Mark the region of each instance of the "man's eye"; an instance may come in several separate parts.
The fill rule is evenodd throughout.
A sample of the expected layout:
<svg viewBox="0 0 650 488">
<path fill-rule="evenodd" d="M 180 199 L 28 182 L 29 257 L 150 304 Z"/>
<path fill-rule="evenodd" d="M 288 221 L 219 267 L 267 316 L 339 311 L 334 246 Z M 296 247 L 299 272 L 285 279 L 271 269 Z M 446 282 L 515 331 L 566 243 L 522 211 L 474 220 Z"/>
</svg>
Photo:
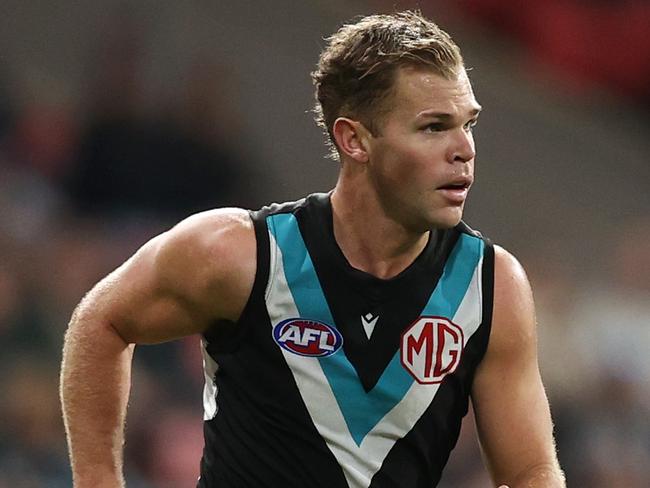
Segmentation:
<svg viewBox="0 0 650 488">
<path fill-rule="evenodd" d="M 471 131 L 477 124 L 477 120 L 475 119 L 473 119 L 465 124 L 463 127 L 466 131 Z"/>
<path fill-rule="evenodd" d="M 433 124 L 429 124 L 423 129 L 427 132 L 440 132 L 444 130 L 446 128 L 442 125 L 444 124 L 436 123 L 431 123 Z"/>
</svg>

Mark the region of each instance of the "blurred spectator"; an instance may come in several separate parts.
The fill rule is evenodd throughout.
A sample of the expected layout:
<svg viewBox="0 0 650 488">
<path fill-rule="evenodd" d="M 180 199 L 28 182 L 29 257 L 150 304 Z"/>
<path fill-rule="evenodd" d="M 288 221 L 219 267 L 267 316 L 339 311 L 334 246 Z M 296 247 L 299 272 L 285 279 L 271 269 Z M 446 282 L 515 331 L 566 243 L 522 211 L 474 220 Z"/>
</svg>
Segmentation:
<svg viewBox="0 0 650 488">
<path fill-rule="evenodd" d="M 178 407 L 167 407 L 160 413 L 159 422 L 149 433 L 149 438 L 153 448 L 147 452 L 147 474 L 158 488 L 195 488 L 199 473 L 199 462 L 201 458 L 203 446 L 201 417 L 195 410 Z"/>
<path fill-rule="evenodd" d="M 63 107 L 35 102 L 23 106 L 13 122 L 13 128 L 6 143 L 9 158 L 18 166 L 28 167 L 32 171 L 51 182 L 56 183 L 66 171 L 72 159 L 76 144 L 76 128 L 71 120 L 69 111 Z"/>
<path fill-rule="evenodd" d="M 13 108 L 10 103 L 9 86 L 9 82 L 4 72 L 2 63 L 0 66 L 0 144 L 1 144 L 5 135 L 8 131 L 12 119 L 12 115 Z"/>
<path fill-rule="evenodd" d="M 223 86 L 223 78 L 218 66 L 208 61 L 201 61 L 191 68 L 174 95 L 179 101 L 166 102 L 153 114 L 145 115 L 143 107 L 145 87 L 142 72 L 140 30 L 131 17 L 124 18 L 124 12 L 118 12 L 106 29 L 107 35 L 101 42 L 99 51 L 92 59 L 87 121 L 82 129 L 78 160 L 70 175 L 67 187 L 75 207 L 80 214 L 95 216 L 139 214 L 155 216 L 173 221 L 197 211 L 225 205 L 244 204 L 240 189 L 247 169 L 245 163 L 231 146 L 224 129 L 229 128 L 232 117 L 225 102 L 227 87 Z"/>
<path fill-rule="evenodd" d="M 539 311 L 541 368 L 549 393 L 555 420 L 561 461 L 566 471 L 569 486 L 610 487 L 641 487 L 650 485 L 650 468 L 645 460 L 650 458 L 650 390 L 647 379 L 650 375 L 650 249 L 650 221 L 642 220 L 623 224 L 607 249 L 607 266 L 594 276 L 571 265 L 559 254 L 555 254 L 555 262 L 545 259 L 543 269 L 533 266 L 531 271 L 536 272 L 534 283 Z M 541 256 L 552 256 L 548 249 Z"/>
<path fill-rule="evenodd" d="M 598 387 L 610 377 L 629 384 L 650 410 L 650 353 L 650 266 L 650 219 L 619 224 L 610 248 L 607 270 L 608 274 L 595 283 L 585 286 L 574 302 L 571 318 L 575 324 L 571 338 L 578 353 L 589 362 L 590 378 L 583 378 L 584 388 Z"/>
<path fill-rule="evenodd" d="M 4 364 L 2 375 L 3 393 L 0 397 L 0 415 L 3 420 L 0 424 L 0 488 L 16 487 L 35 488 L 41 487 L 62 488 L 71 486 L 63 427 L 58 404 L 58 375 L 56 369 L 51 367 L 51 363 L 31 354 L 16 358 L 12 364 Z"/>
</svg>

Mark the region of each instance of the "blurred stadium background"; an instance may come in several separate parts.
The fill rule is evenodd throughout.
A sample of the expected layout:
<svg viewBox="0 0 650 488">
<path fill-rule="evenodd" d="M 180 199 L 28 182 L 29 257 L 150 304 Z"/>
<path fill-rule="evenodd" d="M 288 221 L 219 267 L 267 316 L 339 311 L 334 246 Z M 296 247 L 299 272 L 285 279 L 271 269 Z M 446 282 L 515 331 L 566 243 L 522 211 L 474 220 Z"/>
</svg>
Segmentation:
<svg viewBox="0 0 650 488">
<path fill-rule="evenodd" d="M 337 166 L 326 158 L 321 135 L 311 118 L 312 92 L 309 75 L 325 37 L 354 15 L 418 7 L 452 33 L 463 49 L 484 113 L 476 131 L 478 180 L 468 205 L 466 221 L 514 252 L 528 269 L 537 300 L 542 371 L 554 413 L 560 457 L 571 487 L 650 487 L 650 29 L 650 3 L 644 0 L 474 0 L 406 2 L 375 0 L 239 0 L 56 1 L 1 0 L 0 7 L 0 443 L 0 488 L 62 487 L 71 485 L 57 391 L 62 337 L 71 312 L 83 293 L 148 239 L 191 212 L 220 205 L 255 207 L 329 189 L 335 181 Z M 138 348 L 128 424 L 126 470 L 130 488 L 194 487 L 201 447 L 202 376 L 196 338 L 176 343 Z M 469 417 L 441 487 L 486 487 L 488 482 Z"/>
</svg>

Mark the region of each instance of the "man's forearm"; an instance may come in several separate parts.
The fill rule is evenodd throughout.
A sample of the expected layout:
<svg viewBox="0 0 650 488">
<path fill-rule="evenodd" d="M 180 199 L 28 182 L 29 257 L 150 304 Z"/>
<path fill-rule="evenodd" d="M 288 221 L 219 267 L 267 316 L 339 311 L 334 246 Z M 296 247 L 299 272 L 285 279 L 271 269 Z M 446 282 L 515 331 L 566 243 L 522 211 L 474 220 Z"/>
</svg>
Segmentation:
<svg viewBox="0 0 650 488">
<path fill-rule="evenodd" d="M 110 324 L 101 324 L 91 317 L 85 317 L 77 310 L 66 333 L 63 355 L 60 392 L 74 482 L 76 488 L 114 488 L 123 486 L 122 466 L 124 437 L 124 423 L 130 387 L 130 376 L 133 348 L 120 337 Z"/>
</svg>

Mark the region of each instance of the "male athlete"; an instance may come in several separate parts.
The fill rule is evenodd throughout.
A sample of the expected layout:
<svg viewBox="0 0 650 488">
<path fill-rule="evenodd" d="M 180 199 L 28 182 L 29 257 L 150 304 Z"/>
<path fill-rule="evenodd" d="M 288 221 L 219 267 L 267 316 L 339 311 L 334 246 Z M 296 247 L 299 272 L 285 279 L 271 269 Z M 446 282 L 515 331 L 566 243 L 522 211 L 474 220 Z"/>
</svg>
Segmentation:
<svg viewBox="0 0 650 488">
<path fill-rule="evenodd" d="M 515 258 L 460 222 L 464 204 L 473 181 L 475 151 L 472 130 L 481 108 L 474 97 L 459 50 L 448 35 L 416 12 L 366 17 L 341 29 L 330 38 L 313 75 L 319 119 L 340 162 L 340 175 L 333 191 L 252 212 L 224 208 L 194 215 L 152 240 L 84 297 L 71 319 L 64 346 L 61 393 L 75 487 L 123 487 L 122 462 L 123 433 L 134 344 L 166 341 L 201 333 L 206 381 L 204 393 L 205 444 L 198 486 L 226 488 L 434 487 L 439 480 L 471 398 L 484 455 L 495 484 L 513 487 L 564 487 L 555 452 L 549 408 L 537 366 L 534 309 L 527 277 Z"/>
</svg>

